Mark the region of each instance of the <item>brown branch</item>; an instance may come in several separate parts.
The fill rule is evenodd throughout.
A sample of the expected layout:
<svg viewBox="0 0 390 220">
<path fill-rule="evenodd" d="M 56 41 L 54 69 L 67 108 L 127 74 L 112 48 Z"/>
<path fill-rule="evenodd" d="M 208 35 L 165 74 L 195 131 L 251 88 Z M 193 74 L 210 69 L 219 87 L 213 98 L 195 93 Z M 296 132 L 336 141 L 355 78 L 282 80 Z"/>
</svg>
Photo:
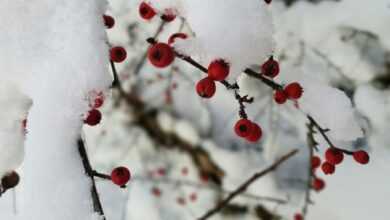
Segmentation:
<svg viewBox="0 0 390 220">
<path fill-rule="evenodd" d="M 198 220 L 206 220 L 220 211 L 227 205 L 236 197 L 245 191 L 252 184 L 257 180 L 267 174 L 277 169 L 280 165 L 298 152 L 297 148 L 296 150 L 293 150 L 274 162 L 274 163 L 267 168 L 260 172 L 256 173 L 250 178 L 246 181 L 230 194 L 215 207 L 204 214 L 202 217 L 198 218 Z"/>
</svg>

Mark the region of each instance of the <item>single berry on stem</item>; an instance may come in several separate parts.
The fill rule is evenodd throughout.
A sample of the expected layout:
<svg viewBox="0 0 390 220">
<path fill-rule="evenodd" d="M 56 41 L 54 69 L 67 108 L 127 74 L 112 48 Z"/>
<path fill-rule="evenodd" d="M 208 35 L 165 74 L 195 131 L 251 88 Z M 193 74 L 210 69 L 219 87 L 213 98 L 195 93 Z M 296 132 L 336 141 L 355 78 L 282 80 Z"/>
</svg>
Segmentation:
<svg viewBox="0 0 390 220">
<path fill-rule="evenodd" d="M 257 124 L 256 123 L 252 123 L 251 130 L 250 128 L 250 133 L 249 135 L 245 137 L 247 141 L 252 142 L 256 142 L 260 140 L 262 136 L 262 131 L 261 127 Z"/>
<path fill-rule="evenodd" d="M 366 151 L 360 150 L 355 152 L 354 151 L 353 156 L 354 160 L 359 163 L 364 165 L 369 163 L 370 158 L 369 157 L 368 153 Z"/>
<path fill-rule="evenodd" d="M 115 21 L 113 17 L 108 15 L 103 15 L 103 18 L 105 26 L 109 29 L 110 29 L 115 25 Z"/>
<path fill-rule="evenodd" d="M 326 161 L 334 165 L 338 165 L 339 164 L 343 161 L 344 157 L 344 156 L 343 152 L 335 148 L 328 148 L 325 153 L 325 155 Z"/>
<path fill-rule="evenodd" d="M 196 85 L 196 90 L 199 96 L 203 98 L 210 98 L 214 95 L 216 91 L 216 87 L 215 82 L 211 79 L 207 77 L 199 81 Z"/>
<path fill-rule="evenodd" d="M 111 179 L 114 184 L 121 186 L 123 186 L 127 184 L 131 177 L 131 175 L 129 171 L 126 167 L 116 167 L 111 173 Z"/>
<path fill-rule="evenodd" d="M 176 33 L 172 35 L 171 35 L 168 40 L 168 44 L 170 45 L 176 42 L 174 41 L 177 39 L 187 39 L 188 37 L 188 35 L 184 33 Z"/>
<path fill-rule="evenodd" d="M 102 119 L 102 115 L 100 111 L 96 109 L 93 109 L 89 111 L 85 120 L 84 119 L 84 123 L 90 125 L 90 126 L 94 126 L 100 123 L 101 119 Z"/>
<path fill-rule="evenodd" d="M 282 90 L 276 90 L 274 93 L 274 99 L 277 104 L 284 104 L 287 100 L 287 94 Z"/>
<path fill-rule="evenodd" d="M 177 15 L 168 12 L 164 14 L 161 16 L 161 19 L 166 22 L 171 22 L 175 20 L 176 16 Z"/>
<path fill-rule="evenodd" d="M 294 100 L 298 99 L 302 96 L 303 92 L 303 89 L 299 83 L 295 82 L 288 84 L 284 89 L 284 91 L 289 99 L 293 99 Z"/>
<path fill-rule="evenodd" d="M 321 167 L 323 172 L 325 173 L 323 174 L 329 175 L 334 173 L 335 171 L 335 166 L 332 164 L 328 162 L 324 162 L 326 163 L 323 163 Z"/>
<path fill-rule="evenodd" d="M 314 190 L 318 192 L 319 191 L 323 190 L 324 186 L 325 188 L 325 184 L 324 180 L 323 180 L 319 178 L 315 178 L 312 182 L 312 187 Z"/>
<path fill-rule="evenodd" d="M 123 47 L 117 46 L 110 49 L 110 59 L 114 62 L 119 63 L 123 62 L 126 58 L 127 57 L 127 53 L 125 49 Z"/>
<path fill-rule="evenodd" d="M 17 172 L 13 171 L 8 174 L 7 174 L 3 177 L 2 177 L 1 181 L 1 185 L 3 189 L 3 190 L 7 190 L 13 188 L 17 186 L 20 180 L 20 178 Z"/>
<path fill-rule="evenodd" d="M 261 69 L 262 73 L 266 76 L 272 78 L 276 77 L 279 74 L 280 70 L 279 63 L 273 59 L 273 56 L 271 56 L 266 62 L 262 64 Z"/>
<path fill-rule="evenodd" d="M 321 164 L 321 159 L 317 156 L 313 156 L 311 159 L 311 163 L 312 169 L 317 169 Z"/>
<path fill-rule="evenodd" d="M 139 13 L 142 18 L 146 20 L 149 20 L 153 18 L 156 14 L 155 10 L 148 4 L 144 2 L 142 2 L 139 7 Z"/>
<path fill-rule="evenodd" d="M 245 138 L 252 134 L 252 131 L 253 125 L 251 121 L 247 119 L 239 119 L 241 120 L 237 121 L 234 127 L 234 130 L 237 136 Z"/>
<path fill-rule="evenodd" d="M 208 76 L 212 79 L 218 81 L 220 81 L 225 80 L 229 73 L 230 69 L 230 68 L 229 64 L 222 59 L 218 59 L 211 62 L 208 67 Z"/>
<path fill-rule="evenodd" d="M 173 62 L 175 58 L 175 54 L 173 50 L 168 44 L 162 43 L 156 43 L 149 48 L 148 53 L 148 58 L 151 63 L 156 67 L 160 68 L 164 68 L 168 66 Z"/>
</svg>

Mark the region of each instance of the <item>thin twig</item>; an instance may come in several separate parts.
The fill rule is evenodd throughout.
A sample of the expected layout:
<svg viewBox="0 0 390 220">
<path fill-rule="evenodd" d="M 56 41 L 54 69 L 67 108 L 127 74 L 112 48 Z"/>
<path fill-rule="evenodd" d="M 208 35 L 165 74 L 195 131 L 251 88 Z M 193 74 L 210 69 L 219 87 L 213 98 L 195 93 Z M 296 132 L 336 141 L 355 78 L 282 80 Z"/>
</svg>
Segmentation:
<svg viewBox="0 0 390 220">
<path fill-rule="evenodd" d="M 253 183 L 260 178 L 269 173 L 277 169 L 280 165 L 298 152 L 298 151 L 299 150 L 295 149 L 280 158 L 267 168 L 260 172 L 256 173 L 250 178 L 246 181 L 230 194 L 215 207 L 204 214 L 202 217 L 198 218 L 198 220 L 206 220 L 220 211 L 225 207 L 236 197 L 242 193 Z"/>
</svg>

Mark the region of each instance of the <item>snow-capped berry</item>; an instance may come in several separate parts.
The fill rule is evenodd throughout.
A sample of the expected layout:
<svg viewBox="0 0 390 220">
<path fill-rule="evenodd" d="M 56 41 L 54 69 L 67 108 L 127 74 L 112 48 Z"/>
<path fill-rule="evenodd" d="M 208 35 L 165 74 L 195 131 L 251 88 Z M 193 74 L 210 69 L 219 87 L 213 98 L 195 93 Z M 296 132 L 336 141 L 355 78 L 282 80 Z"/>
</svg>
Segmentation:
<svg viewBox="0 0 390 220">
<path fill-rule="evenodd" d="M 144 2 L 142 2 L 139 7 L 139 13 L 142 18 L 146 20 L 149 20 L 153 18 L 156 14 L 155 10 L 148 4 Z"/>
<path fill-rule="evenodd" d="M 276 90 L 274 94 L 274 99 L 277 104 L 283 104 L 287 101 L 287 97 L 286 93 L 282 90 Z"/>
<path fill-rule="evenodd" d="M 241 119 L 237 121 L 234 127 L 234 130 L 236 134 L 240 137 L 245 137 L 243 138 L 250 136 L 252 132 L 252 128 L 254 127 L 251 121 L 247 119 Z"/>
<path fill-rule="evenodd" d="M 298 99 L 302 96 L 303 92 L 303 89 L 299 83 L 295 82 L 288 84 L 284 89 L 284 91 L 289 99 Z"/>
<path fill-rule="evenodd" d="M 324 162 L 321 167 L 321 168 L 324 173 L 324 174 L 329 175 L 334 173 L 335 171 L 335 166 L 332 164 L 328 162 Z"/>
<path fill-rule="evenodd" d="M 252 126 L 250 130 L 250 134 L 246 137 L 246 140 L 250 142 L 257 142 L 262 136 L 262 131 L 261 127 L 257 124 L 256 123 L 252 123 Z"/>
<path fill-rule="evenodd" d="M 365 164 L 369 163 L 370 158 L 369 157 L 368 153 L 366 151 L 360 150 L 358 151 L 357 151 L 353 153 L 353 157 L 355 161 L 361 164 Z"/>
<path fill-rule="evenodd" d="M 174 43 L 176 39 L 180 38 L 181 39 L 187 39 L 188 37 L 188 35 L 184 33 L 176 33 L 172 35 L 171 35 L 168 40 L 168 44 L 170 45 Z"/>
<path fill-rule="evenodd" d="M 221 59 L 217 59 L 219 60 L 215 60 L 209 64 L 208 69 L 208 75 L 211 79 L 219 81 L 225 80 L 228 75 L 230 70 L 230 67 L 228 63 Z"/>
<path fill-rule="evenodd" d="M 325 186 L 325 184 L 324 180 L 323 180 L 319 178 L 315 178 L 312 182 L 312 188 L 316 191 L 321 191 Z"/>
<path fill-rule="evenodd" d="M 127 184 L 131 177 L 131 175 L 129 171 L 126 167 L 118 167 L 113 170 L 112 169 L 111 175 L 111 179 L 114 184 L 121 186 L 123 186 Z"/>
<path fill-rule="evenodd" d="M 155 67 L 162 68 L 169 66 L 174 60 L 175 58 L 175 54 L 173 50 L 168 44 L 162 43 L 158 43 L 151 46 L 148 51 L 148 58 L 149 60 Z"/>
<path fill-rule="evenodd" d="M 18 184 L 20 180 L 19 174 L 14 171 L 12 171 L 12 172 L 4 176 L 1 180 L 1 185 L 4 190 L 10 189 L 16 187 Z"/>
<path fill-rule="evenodd" d="M 87 116 L 85 120 L 84 119 L 84 123 L 90 125 L 90 126 L 94 126 L 100 123 L 101 119 L 102 119 L 102 115 L 100 111 L 96 109 L 93 109 L 89 111 Z"/>
<path fill-rule="evenodd" d="M 190 196 L 190 200 L 191 202 L 195 202 L 197 199 L 197 194 L 196 193 L 192 193 Z"/>
<path fill-rule="evenodd" d="M 118 63 L 122 62 L 126 59 L 127 55 L 127 54 L 126 50 L 123 47 L 117 46 L 110 49 L 110 59 L 114 62 Z"/>
<path fill-rule="evenodd" d="M 311 159 L 311 163 L 312 169 L 317 169 L 321 164 L 321 159 L 317 156 L 313 156 Z"/>
<path fill-rule="evenodd" d="M 215 82 L 211 79 L 207 77 L 199 81 L 196 85 L 196 90 L 199 96 L 205 98 L 210 98 L 214 95 L 216 91 L 216 87 Z"/>
<path fill-rule="evenodd" d="M 115 21 L 113 17 L 108 15 L 103 15 L 103 18 L 105 26 L 109 29 L 110 29 L 115 25 Z"/>
<path fill-rule="evenodd" d="M 334 165 L 338 165 L 339 164 L 343 161 L 344 157 L 344 156 L 343 152 L 335 148 L 328 148 L 325 153 L 325 155 L 326 161 Z"/>
<path fill-rule="evenodd" d="M 298 213 L 297 212 L 294 216 L 294 220 L 303 220 L 303 218 L 302 214 Z"/>
<path fill-rule="evenodd" d="M 273 78 L 277 76 L 279 74 L 280 70 L 279 63 L 273 59 L 272 55 L 266 62 L 262 64 L 261 69 L 262 72 L 265 76 Z"/>
<path fill-rule="evenodd" d="M 152 190 L 151 189 L 153 195 L 157 197 L 160 197 L 162 193 L 160 189 L 156 187 L 153 187 Z"/>
</svg>

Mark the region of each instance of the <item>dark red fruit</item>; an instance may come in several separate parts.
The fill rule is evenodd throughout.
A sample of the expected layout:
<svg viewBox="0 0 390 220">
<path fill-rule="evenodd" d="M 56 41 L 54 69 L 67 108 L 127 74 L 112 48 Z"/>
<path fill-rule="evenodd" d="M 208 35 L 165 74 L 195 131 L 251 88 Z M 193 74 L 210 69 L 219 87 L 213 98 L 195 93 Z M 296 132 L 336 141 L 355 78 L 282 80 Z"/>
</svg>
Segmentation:
<svg viewBox="0 0 390 220">
<path fill-rule="evenodd" d="M 126 59 L 127 55 L 127 53 L 125 49 L 123 47 L 117 46 L 118 47 L 114 47 L 110 49 L 110 59 L 114 62 L 118 63 L 122 62 Z"/>
<path fill-rule="evenodd" d="M 153 18 L 156 14 L 155 10 L 148 4 L 144 2 L 142 2 L 139 7 L 139 13 L 142 18 L 146 20 L 149 20 Z"/>
<path fill-rule="evenodd" d="M 165 176 L 166 174 L 166 169 L 164 168 L 160 168 L 157 170 L 157 174 L 160 176 Z"/>
<path fill-rule="evenodd" d="M 325 173 L 323 174 L 329 175 L 334 173 L 335 171 L 335 166 L 332 164 L 328 162 L 324 162 L 326 163 L 323 163 L 321 167 L 323 172 Z"/>
<path fill-rule="evenodd" d="M 175 20 L 176 16 L 176 15 L 172 13 L 172 12 L 168 10 L 168 11 L 161 16 L 161 19 L 166 22 L 171 22 Z"/>
<path fill-rule="evenodd" d="M 282 90 L 276 90 L 274 94 L 274 99 L 277 104 L 283 104 L 287 101 L 287 97 L 286 93 Z"/>
<path fill-rule="evenodd" d="M 105 26 L 109 29 L 110 29 L 115 25 L 115 21 L 113 17 L 108 15 L 103 15 L 103 18 Z"/>
<path fill-rule="evenodd" d="M 3 189 L 3 190 L 7 190 L 13 188 L 17 186 L 20 180 L 19 174 L 14 171 L 13 171 L 10 173 L 5 175 L 1 180 L 1 185 Z"/>
<path fill-rule="evenodd" d="M 295 82 L 292 83 L 288 85 L 284 88 L 284 91 L 289 99 L 295 99 L 295 100 L 300 98 L 301 97 L 303 93 L 303 89 L 299 83 Z"/>
<path fill-rule="evenodd" d="M 311 163 L 312 169 L 317 169 L 321 164 L 321 159 L 317 156 L 313 156 L 311 160 Z"/>
<path fill-rule="evenodd" d="M 111 179 L 114 184 L 121 186 L 123 186 L 127 184 L 131 177 L 131 175 L 129 171 L 126 167 L 116 167 L 111 173 Z"/>
<path fill-rule="evenodd" d="M 216 87 L 215 82 L 211 79 L 207 77 L 199 81 L 196 85 L 196 90 L 199 96 L 205 98 L 210 98 L 214 95 L 216 91 Z"/>
<path fill-rule="evenodd" d="M 162 193 L 160 189 L 156 187 L 153 187 L 152 190 L 151 189 L 153 195 L 157 197 L 160 197 Z"/>
<path fill-rule="evenodd" d="M 319 178 L 315 178 L 312 182 L 312 187 L 315 191 L 319 191 L 323 190 L 324 186 L 325 188 L 325 184 L 324 180 L 323 180 Z"/>
<path fill-rule="evenodd" d="M 93 109 L 89 111 L 87 116 L 85 120 L 84 119 L 84 123 L 90 125 L 90 126 L 94 126 L 100 123 L 101 119 L 102 119 L 102 115 L 100 111 L 96 109 Z"/>
<path fill-rule="evenodd" d="M 303 218 L 302 214 L 298 213 L 297 212 L 294 216 L 294 220 L 303 220 Z"/>
<path fill-rule="evenodd" d="M 228 63 L 221 59 L 217 59 L 219 60 L 215 60 L 209 64 L 208 69 L 208 76 L 212 79 L 217 81 L 221 81 L 225 79 L 228 75 L 230 70 L 230 67 Z"/>
<path fill-rule="evenodd" d="M 328 148 L 325 153 L 325 155 L 326 161 L 334 165 L 338 165 L 339 164 L 343 161 L 344 157 L 344 156 L 343 152 L 335 148 Z"/>
<path fill-rule="evenodd" d="M 360 150 L 355 152 L 354 151 L 353 156 L 354 160 L 359 163 L 364 165 L 365 164 L 369 163 L 370 158 L 369 157 L 368 153 L 366 151 Z"/>
<path fill-rule="evenodd" d="M 168 66 L 173 62 L 175 58 L 175 54 L 173 50 L 168 44 L 162 43 L 158 43 L 151 46 L 148 51 L 148 58 L 151 63 L 156 67 L 160 68 L 164 68 Z"/>
<path fill-rule="evenodd" d="M 176 33 L 172 35 L 171 35 L 168 40 L 168 44 L 170 45 L 174 43 L 176 39 L 180 38 L 181 39 L 187 39 L 188 37 L 188 35 L 184 33 Z"/>
<path fill-rule="evenodd" d="M 249 137 L 252 133 L 252 128 L 254 127 L 251 121 L 247 119 L 239 119 L 241 120 L 237 121 L 234 127 L 234 130 L 236 134 L 240 137 L 245 137 L 243 138 Z"/>
<path fill-rule="evenodd" d="M 252 123 L 252 126 L 250 130 L 250 134 L 246 137 L 246 140 L 250 142 L 255 142 L 259 141 L 262 136 L 262 131 L 261 127 L 257 124 L 256 123 Z"/>
<path fill-rule="evenodd" d="M 265 76 L 273 78 L 277 76 L 279 74 L 280 70 L 279 63 L 273 59 L 272 55 L 261 67 L 262 72 Z"/>
</svg>

